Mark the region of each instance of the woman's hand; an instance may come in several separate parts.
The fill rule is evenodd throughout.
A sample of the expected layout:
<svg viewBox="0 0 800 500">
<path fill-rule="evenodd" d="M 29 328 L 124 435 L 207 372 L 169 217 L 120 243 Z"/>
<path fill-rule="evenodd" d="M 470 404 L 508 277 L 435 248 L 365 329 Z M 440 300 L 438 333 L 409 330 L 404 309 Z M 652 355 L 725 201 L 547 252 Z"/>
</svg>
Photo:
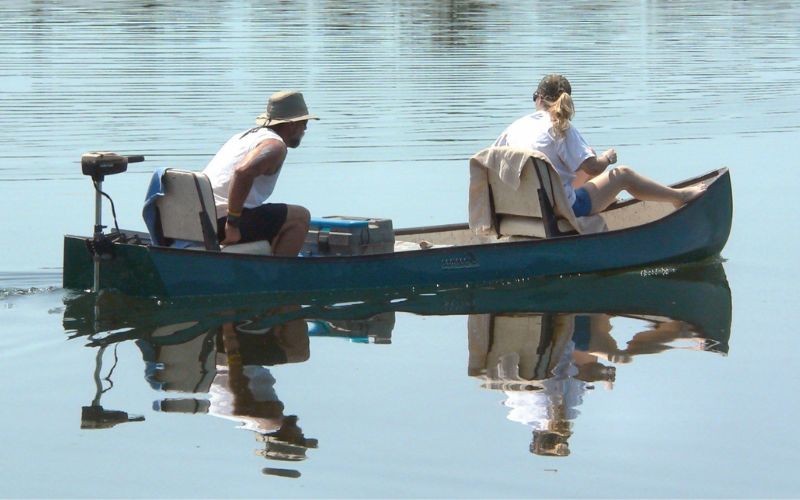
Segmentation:
<svg viewBox="0 0 800 500">
<path fill-rule="evenodd" d="M 611 148 L 606 151 L 600 156 L 607 164 L 609 166 L 617 162 L 617 154 L 615 149 Z"/>
<path fill-rule="evenodd" d="M 578 169 L 586 173 L 589 177 L 578 181 L 578 186 L 572 185 L 577 188 L 587 180 L 603 173 L 609 166 L 617 161 L 617 155 L 615 149 L 612 148 L 604 152 L 598 156 L 593 149 L 589 148 L 594 155 L 587 158 L 582 162 Z"/>
</svg>

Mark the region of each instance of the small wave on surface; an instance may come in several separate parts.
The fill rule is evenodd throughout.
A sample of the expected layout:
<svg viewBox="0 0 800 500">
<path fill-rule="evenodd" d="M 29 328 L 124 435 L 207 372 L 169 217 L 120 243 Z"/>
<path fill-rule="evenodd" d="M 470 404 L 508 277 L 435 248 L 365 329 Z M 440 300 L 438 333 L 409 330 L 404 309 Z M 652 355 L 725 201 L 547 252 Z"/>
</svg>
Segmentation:
<svg viewBox="0 0 800 500">
<path fill-rule="evenodd" d="M 44 269 L 44 270 L 25 272 L 0 272 L 0 300 L 13 296 L 35 295 L 52 292 L 56 290 L 60 289 L 61 277 L 61 270 L 56 270 Z"/>
</svg>

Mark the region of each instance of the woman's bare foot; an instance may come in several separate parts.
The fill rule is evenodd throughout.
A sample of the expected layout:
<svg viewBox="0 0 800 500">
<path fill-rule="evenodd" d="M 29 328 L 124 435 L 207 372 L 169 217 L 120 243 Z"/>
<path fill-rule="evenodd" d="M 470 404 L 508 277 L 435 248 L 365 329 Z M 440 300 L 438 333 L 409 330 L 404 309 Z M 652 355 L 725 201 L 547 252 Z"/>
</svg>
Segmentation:
<svg viewBox="0 0 800 500">
<path fill-rule="evenodd" d="M 678 191 L 680 198 L 672 202 L 675 208 L 679 208 L 702 194 L 707 189 L 707 185 L 703 183 L 696 185 L 683 188 L 675 190 Z"/>
</svg>

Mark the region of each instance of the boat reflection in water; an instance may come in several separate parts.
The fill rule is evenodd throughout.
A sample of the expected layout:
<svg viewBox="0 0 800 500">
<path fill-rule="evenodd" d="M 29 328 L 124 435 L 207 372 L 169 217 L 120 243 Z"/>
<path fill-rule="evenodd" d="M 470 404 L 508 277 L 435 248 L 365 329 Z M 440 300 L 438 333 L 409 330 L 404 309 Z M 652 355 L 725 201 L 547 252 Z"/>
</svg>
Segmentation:
<svg viewBox="0 0 800 500">
<path fill-rule="evenodd" d="M 90 346 L 99 346 L 95 375 L 98 391 L 92 406 L 82 408 L 82 428 L 108 428 L 119 423 L 145 420 L 140 416 L 132 417 L 125 412 L 104 410 L 99 404 L 100 390 L 99 374 L 103 350 L 124 340 L 133 340 L 141 352 L 146 366 L 145 377 L 153 389 L 176 396 L 163 398 L 153 403 L 153 410 L 170 413 L 206 414 L 235 421 L 240 428 L 252 431 L 264 447 L 255 451 L 267 459 L 290 462 L 305 460 L 307 448 L 317 448 L 317 440 L 304 436 L 296 415 L 286 414 L 275 388 L 276 381 L 269 367 L 291 363 L 300 363 L 309 359 L 309 324 L 302 318 L 289 319 L 300 311 L 300 306 L 282 306 L 261 316 L 285 318 L 282 322 L 263 328 L 251 320 L 228 321 L 209 328 L 210 318 L 203 312 L 206 321 L 183 321 L 152 328 L 142 325 L 143 333 L 136 328 L 126 331 L 124 335 L 90 336 Z M 298 470 L 268 467 L 263 473 L 293 478 L 301 476 Z M 242 313 L 234 310 L 218 311 L 225 320 L 229 314 L 237 318 Z M 96 315 L 105 309 L 94 308 Z M 168 313 L 173 310 L 168 307 L 162 311 Z M 69 327 L 74 318 L 65 321 Z M 114 320 L 104 317 L 105 322 Z M 123 321 L 127 328 L 132 325 Z"/>
<path fill-rule="evenodd" d="M 604 278 L 567 278 L 575 281 L 575 294 L 590 298 L 568 305 L 569 296 L 553 295 L 548 313 L 512 312 L 471 314 L 468 321 L 469 351 L 468 373 L 482 381 L 482 387 L 505 392 L 509 419 L 532 427 L 533 433 L 530 450 L 534 454 L 548 456 L 568 456 L 572 422 L 578 415 L 584 394 L 599 382 L 611 389 L 616 377 L 615 364 L 630 363 L 636 356 L 659 353 L 678 348 L 728 354 L 731 318 L 730 293 L 721 263 L 682 269 L 658 269 L 641 272 L 637 275 L 617 275 Z M 634 334 L 624 347 L 620 347 L 612 335 L 612 320 L 616 317 L 638 319 L 646 328 Z"/>
<path fill-rule="evenodd" d="M 144 421 L 144 417 L 131 415 L 124 411 L 104 409 L 100 404 L 100 397 L 114 385 L 110 379 L 114 366 L 105 378 L 109 387 L 104 389 L 101 375 L 105 351 L 126 341 L 133 341 L 141 352 L 145 365 L 145 377 L 153 389 L 177 396 L 161 398 L 153 403 L 153 410 L 166 413 L 206 414 L 236 421 L 240 428 L 252 431 L 263 446 L 255 452 L 270 460 L 289 462 L 305 460 L 307 450 L 318 447 L 317 439 L 306 437 L 298 424 L 298 416 L 286 413 L 275 389 L 276 380 L 270 371 L 273 366 L 308 361 L 310 354 L 310 336 L 342 337 L 356 342 L 390 344 L 395 312 L 389 311 L 375 314 L 370 303 L 368 313 L 350 317 L 351 309 L 326 303 L 307 305 L 285 304 L 263 311 L 265 297 L 250 298 L 243 304 L 213 304 L 206 300 L 183 303 L 162 304 L 106 293 L 97 299 L 90 295 L 81 295 L 67 300 L 64 325 L 72 338 L 88 337 L 88 346 L 98 348 L 94 373 L 97 390 L 92 404 L 82 408 L 81 427 L 87 429 L 107 429 L 122 423 Z M 300 472 L 293 469 L 267 467 L 262 470 L 266 474 L 294 478 L 300 477 Z M 306 318 L 308 311 L 316 311 L 338 319 L 323 320 Z"/>
<path fill-rule="evenodd" d="M 157 412 L 204 413 L 238 422 L 241 428 L 251 430 L 264 445 L 257 452 L 270 460 L 297 461 L 305 459 L 309 449 L 318 448 L 318 439 L 305 437 L 297 416 L 287 412 L 276 391 L 270 367 L 309 360 L 311 336 L 330 336 L 377 344 L 390 344 L 396 311 L 425 315 L 468 315 L 469 375 L 480 380 L 483 387 L 504 392 L 510 419 L 533 427 L 531 451 L 539 455 L 568 456 L 572 424 L 585 392 L 598 383 L 612 385 L 615 378 L 614 364 L 630 362 L 634 357 L 682 347 L 727 354 L 731 320 L 731 296 L 721 263 L 713 263 L 606 275 L 573 276 L 497 286 L 443 290 L 398 290 L 352 294 L 254 296 L 222 299 L 197 299 L 164 303 L 111 294 L 73 296 L 67 300 L 63 325 L 73 338 L 84 337 L 98 352 L 95 379 L 99 388 L 91 407 L 84 407 L 85 427 L 106 428 L 122 422 L 143 420 L 118 410 L 104 410 L 99 402 L 103 391 L 99 374 L 104 350 L 121 342 L 135 341 L 146 364 L 146 377 L 151 386 L 170 395 L 153 403 Z M 610 332 L 615 317 L 638 318 L 646 327 L 621 348 Z M 297 470 L 267 467 L 264 473 L 299 478 Z"/>
<path fill-rule="evenodd" d="M 695 326 L 686 322 L 663 317 L 645 317 L 650 327 L 638 333 L 621 349 L 611 335 L 613 315 L 603 314 L 491 314 L 471 315 L 469 319 L 469 375 L 481 378 L 483 388 L 503 391 L 506 396 L 504 403 L 509 409 L 508 419 L 533 427 L 533 437 L 530 447 L 532 453 L 549 456 L 566 456 L 570 453 L 568 440 L 572 433 L 572 422 L 578 415 L 577 407 L 582 403 L 584 393 L 595 388 L 594 382 L 602 382 L 610 389 L 615 381 L 616 367 L 603 362 L 628 363 L 637 355 L 654 354 L 677 348 L 722 352 L 727 345 L 718 340 L 699 337 Z"/>
</svg>

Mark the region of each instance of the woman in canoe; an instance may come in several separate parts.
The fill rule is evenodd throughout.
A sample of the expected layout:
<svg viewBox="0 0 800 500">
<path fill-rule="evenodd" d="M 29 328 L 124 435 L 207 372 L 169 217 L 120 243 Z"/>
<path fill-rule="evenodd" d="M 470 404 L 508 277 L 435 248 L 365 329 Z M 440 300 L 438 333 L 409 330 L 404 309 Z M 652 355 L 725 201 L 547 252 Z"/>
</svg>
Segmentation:
<svg viewBox="0 0 800 500">
<path fill-rule="evenodd" d="M 612 147 L 598 156 L 570 121 L 574 115 L 574 106 L 571 96 L 571 85 L 563 75 L 551 74 L 542 78 L 533 96 L 537 111 L 513 122 L 495 142 L 493 146 L 506 146 L 524 149 L 536 150 L 546 155 L 560 175 L 568 199 L 576 216 L 580 217 L 601 212 L 615 201 L 619 192 L 626 191 L 639 200 L 672 202 L 678 208 L 703 192 L 705 185 L 674 189 L 656 182 L 637 173 L 629 167 L 622 165 L 606 170 L 617 161 L 617 153 Z"/>
</svg>

